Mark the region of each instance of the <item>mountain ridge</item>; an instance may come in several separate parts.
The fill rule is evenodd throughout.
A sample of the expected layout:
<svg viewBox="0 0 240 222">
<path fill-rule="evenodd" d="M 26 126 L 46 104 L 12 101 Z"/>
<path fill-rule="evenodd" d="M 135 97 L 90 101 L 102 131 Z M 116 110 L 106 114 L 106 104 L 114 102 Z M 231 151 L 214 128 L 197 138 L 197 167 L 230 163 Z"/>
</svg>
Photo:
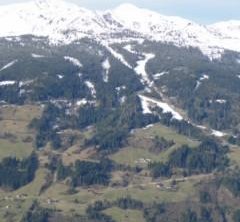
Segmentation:
<svg viewBox="0 0 240 222">
<path fill-rule="evenodd" d="M 158 13 L 147 9 L 139 8 L 133 4 L 125 3 L 111 10 L 101 11 L 94 11 L 86 9 L 75 4 L 64 1 L 48 0 L 37 0 L 35 1 L 8 5 L 0 7 L 0 19 L 1 37 L 29 35 L 48 37 L 51 43 L 56 44 L 68 44 L 86 37 L 106 43 L 125 40 L 132 39 L 141 39 L 173 44 L 179 47 L 193 47 L 198 48 L 211 59 L 219 59 L 225 50 L 228 50 L 240 52 L 240 47 L 236 47 L 240 42 L 239 33 L 240 29 L 238 25 L 239 21 L 222 22 L 207 26 L 203 25 L 178 17 L 168 16 L 164 16 Z"/>
</svg>

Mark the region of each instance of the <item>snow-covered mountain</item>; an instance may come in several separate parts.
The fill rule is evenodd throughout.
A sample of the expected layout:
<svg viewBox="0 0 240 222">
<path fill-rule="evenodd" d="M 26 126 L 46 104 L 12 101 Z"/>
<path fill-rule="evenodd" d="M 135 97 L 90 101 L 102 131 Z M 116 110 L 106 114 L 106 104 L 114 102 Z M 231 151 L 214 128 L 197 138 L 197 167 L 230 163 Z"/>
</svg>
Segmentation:
<svg viewBox="0 0 240 222">
<path fill-rule="evenodd" d="M 60 0 L 37 0 L 35 1 L 9 5 L 0 7 L 0 37 L 6 37 L 17 36 L 29 34 L 36 36 L 43 36 L 48 37 L 51 43 L 58 43 L 67 44 L 85 37 L 93 38 L 106 45 L 115 41 L 126 41 L 136 39 L 145 39 L 162 42 L 172 43 L 178 46 L 187 46 L 198 47 L 203 53 L 211 58 L 218 58 L 225 50 L 231 50 L 240 52 L 240 21 L 232 21 L 219 23 L 208 26 L 201 25 L 185 19 L 177 17 L 164 16 L 150 10 L 139 8 L 130 4 L 124 4 L 114 9 L 105 11 L 93 11 L 82 8 L 74 4 Z"/>
</svg>

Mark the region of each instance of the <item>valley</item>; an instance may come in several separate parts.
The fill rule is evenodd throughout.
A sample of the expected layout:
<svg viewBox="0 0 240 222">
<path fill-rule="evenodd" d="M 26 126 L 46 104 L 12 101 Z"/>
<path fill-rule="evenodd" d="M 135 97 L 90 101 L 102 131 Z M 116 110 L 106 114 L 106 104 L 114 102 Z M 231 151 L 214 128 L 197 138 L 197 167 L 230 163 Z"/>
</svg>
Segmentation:
<svg viewBox="0 0 240 222">
<path fill-rule="evenodd" d="M 77 159 L 87 161 L 95 161 L 96 152 L 87 152 L 88 156 L 84 154 L 84 147 L 82 143 L 85 134 L 73 132 L 72 133 L 79 135 L 79 141 L 73 146 L 76 148 L 68 148 L 66 152 L 59 151 L 55 151 L 48 147 L 38 151 L 40 165 L 33 182 L 13 192 L 3 190 L 0 192 L 1 200 L 1 218 L 6 218 L 6 221 L 14 220 L 16 221 L 20 220 L 24 213 L 28 211 L 36 199 L 40 205 L 48 209 L 52 209 L 67 216 L 76 215 L 84 215 L 89 204 L 93 204 L 96 201 L 108 201 L 112 202 L 122 198 L 132 198 L 140 201 L 147 205 L 153 202 L 173 204 L 176 205 L 184 202 L 188 199 L 198 202 L 198 189 L 207 182 L 213 180 L 218 174 L 203 174 L 184 177 L 176 175 L 170 179 L 166 178 L 158 179 L 152 179 L 148 166 L 148 161 L 165 162 L 169 159 L 169 154 L 183 145 L 187 144 L 195 149 L 199 142 L 191 138 L 179 134 L 170 128 L 160 124 L 156 124 L 145 129 L 138 129 L 129 136 L 128 146 L 122 148 L 116 153 L 109 156 L 116 164 L 120 164 L 124 167 L 112 173 L 110 185 L 107 187 L 97 185 L 89 187 L 79 187 L 72 193 L 67 181 L 59 181 L 53 178 L 47 165 L 51 159 L 55 156 L 61 159 L 68 165 L 73 164 Z M 27 105 L 25 106 L 6 106 L 2 112 L 0 124 L 2 124 L 12 115 L 17 131 L 10 130 L 18 139 L 23 135 L 23 130 L 19 130 L 21 121 L 28 119 L 28 125 L 31 119 L 39 116 L 40 107 Z M 122 210 L 121 207 L 113 207 L 103 211 L 108 215 L 112 217 L 115 221 L 123 221 L 121 220 L 133 221 L 139 218 L 144 221 L 142 212 L 138 210 Z M 162 151 L 157 155 L 151 151 L 151 142 L 147 141 L 160 135 L 167 140 L 172 140 L 176 143 L 169 149 Z M 1 158 L 10 156 L 9 151 L 14 152 L 14 145 L 21 149 L 17 141 L 12 141 L 13 146 L 8 146 L 8 150 L 1 150 Z M 240 148 L 236 147 L 231 150 L 235 155 L 230 156 L 233 166 L 238 163 L 233 162 L 237 159 L 236 152 Z M 25 153 L 26 149 L 26 144 L 21 150 L 25 152 L 19 154 L 18 158 L 27 157 L 30 153 Z M 135 167 L 139 167 L 142 171 L 132 171 Z M 11 114 L 17 110 L 17 116 Z M 31 150 L 35 150 L 34 146 L 32 146 Z M 30 135 L 34 136 L 34 131 Z"/>
</svg>

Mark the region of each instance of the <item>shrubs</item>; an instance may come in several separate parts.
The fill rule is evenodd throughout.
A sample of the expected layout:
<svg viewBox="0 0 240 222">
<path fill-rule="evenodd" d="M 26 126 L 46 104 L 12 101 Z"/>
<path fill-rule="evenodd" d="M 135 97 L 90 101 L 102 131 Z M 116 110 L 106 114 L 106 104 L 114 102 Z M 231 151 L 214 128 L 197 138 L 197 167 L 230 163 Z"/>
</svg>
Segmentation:
<svg viewBox="0 0 240 222">
<path fill-rule="evenodd" d="M 216 142 L 213 140 L 209 139 L 204 141 L 197 147 L 198 148 L 192 149 L 187 146 L 184 146 L 181 148 L 173 152 L 170 156 L 169 162 L 172 167 L 177 167 L 187 169 L 190 174 L 195 172 L 196 173 L 209 173 L 213 171 L 214 170 L 220 170 L 224 168 L 224 167 L 228 165 L 228 159 L 226 155 L 224 155 L 228 152 L 228 148 L 220 145 Z"/>
<path fill-rule="evenodd" d="M 103 211 L 110 208 L 115 207 L 121 208 L 121 209 L 125 210 L 130 209 L 143 210 L 145 206 L 144 205 L 141 201 L 133 199 L 129 196 L 121 198 L 120 198 L 115 201 L 111 202 L 107 201 L 97 201 L 93 204 L 88 206 L 87 211 L 86 209 L 87 216 L 89 220 L 88 221 L 105 222 L 114 222 L 114 220 L 110 217 L 104 214 Z"/>
<path fill-rule="evenodd" d="M 36 155 L 32 154 L 31 156 L 27 158 L 20 161 L 15 158 L 8 157 L 8 158 L 3 159 L 1 163 L 0 164 L 0 184 L 2 187 L 6 187 L 12 189 L 18 189 L 18 188 L 27 184 L 33 180 L 35 175 L 35 171 L 37 170 L 38 166 L 38 160 Z"/>
<path fill-rule="evenodd" d="M 153 177 L 155 178 L 163 176 L 163 177 L 167 177 L 171 176 L 172 168 L 179 168 L 183 169 L 190 175 L 194 173 L 210 173 L 216 170 L 223 170 L 228 164 L 228 159 L 226 155 L 228 148 L 224 146 L 220 145 L 214 140 L 209 139 L 204 141 L 196 148 L 191 148 L 185 145 L 178 149 L 172 152 L 169 157 L 169 161 L 165 164 L 161 163 L 154 163 L 149 165 Z"/>
<path fill-rule="evenodd" d="M 108 185 L 108 184 L 110 180 L 110 174 L 113 168 L 113 165 L 111 161 L 107 160 L 102 160 L 99 162 L 79 161 L 78 159 L 73 167 L 69 167 L 63 166 L 60 162 L 57 168 L 57 177 L 60 181 L 68 177 L 72 178 L 71 179 L 71 183 L 73 187 L 81 186 L 98 185 Z"/>
<path fill-rule="evenodd" d="M 236 222 L 240 222 L 240 209 L 236 210 L 233 214 L 233 221 Z"/>
<path fill-rule="evenodd" d="M 154 204 L 144 209 L 144 217 L 146 221 L 147 222 L 156 222 L 161 221 L 162 217 L 162 216 L 165 212 L 166 211 L 165 206 L 164 204 L 160 204 L 154 203 Z"/>
<path fill-rule="evenodd" d="M 183 222 L 198 222 L 198 217 L 196 213 L 197 212 L 195 212 L 190 209 L 189 209 L 184 213 L 183 213 L 181 218 L 180 221 Z"/>
<path fill-rule="evenodd" d="M 142 127 L 147 125 L 158 121 L 158 117 L 151 115 L 143 115 L 141 105 L 138 97 L 133 95 L 133 96 L 129 97 L 125 103 L 125 104 L 118 108 L 109 112 L 107 116 L 105 116 L 98 121 L 96 125 L 96 132 L 92 139 L 88 140 L 88 144 L 93 144 L 97 146 L 99 150 L 103 150 L 108 152 L 112 152 L 124 145 L 129 134 L 132 129 Z"/>
<path fill-rule="evenodd" d="M 92 185 L 96 184 L 101 185 L 108 185 L 110 178 L 110 174 L 112 166 L 111 165 L 108 161 L 101 161 L 100 163 L 81 161 L 76 161 L 73 174 L 72 175 L 72 184 L 74 187 L 77 186 Z"/>
<path fill-rule="evenodd" d="M 143 207 L 143 203 L 141 201 L 133 199 L 129 196 L 126 196 L 128 197 L 118 199 L 115 203 L 116 206 L 120 208 L 125 210 L 128 209 L 137 209 L 141 210 Z"/>
<path fill-rule="evenodd" d="M 48 222 L 50 217 L 52 213 L 49 209 L 42 208 L 38 203 L 39 202 L 34 201 L 34 202 L 21 221 L 22 222 Z"/>
<path fill-rule="evenodd" d="M 168 164 L 160 163 L 151 163 L 149 166 L 149 167 L 151 170 L 151 174 L 153 178 L 164 177 L 170 177 L 172 175 L 172 171 L 170 166 Z"/>
<path fill-rule="evenodd" d="M 211 196 L 208 192 L 204 191 L 201 191 L 199 194 L 199 196 L 200 202 L 204 204 L 209 203 L 212 201 Z"/>
<path fill-rule="evenodd" d="M 63 105 L 49 104 L 46 107 L 40 119 L 34 119 L 31 123 L 29 127 L 37 129 L 36 142 L 36 147 L 39 148 L 44 147 L 49 141 L 54 149 L 58 149 L 62 147 L 62 142 L 58 134 L 59 131 L 67 128 L 76 129 L 83 129 L 89 126 L 95 126 L 95 132 L 92 138 L 86 141 L 86 145 L 94 145 L 101 151 L 112 152 L 124 145 L 129 134 L 132 129 L 142 127 L 158 121 L 158 117 L 151 115 L 143 115 L 140 101 L 137 95 L 132 95 L 126 98 L 125 103 L 120 106 L 113 107 L 113 105 L 104 106 L 105 101 L 99 101 L 98 105 L 87 104 L 81 107 L 78 111 L 71 113 L 71 115 L 66 114 L 69 109 Z"/>
<path fill-rule="evenodd" d="M 171 140 L 169 141 L 162 137 L 156 136 L 155 136 L 153 140 L 153 145 L 150 149 L 150 151 L 157 154 L 164 150 L 165 150 L 171 147 L 175 144 L 173 140 Z"/>
<path fill-rule="evenodd" d="M 226 176 L 221 179 L 220 184 L 224 185 L 226 187 L 232 192 L 234 196 L 240 197 L 240 172 L 238 171 L 234 171 L 236 172 L 231 172 Z"/>
<path fill-rule="evenodd" d="M 52 143 L 53 148 L 58 149 L 61 145 L 60 139 L 55 130 L 54 127 L 57 123 L 57 120 L 63 116 L 63 110 L 52 104 L 49 104 L 44 110 L 42 115 L 40 119 L 33 119 L 30 124 L 29 127 L 37 130 L 37 133 L 35 141 L 36 147 L 39 148 L 44 147 L 47 143 L 47 142 L 51 141 Z"/>
</svg>

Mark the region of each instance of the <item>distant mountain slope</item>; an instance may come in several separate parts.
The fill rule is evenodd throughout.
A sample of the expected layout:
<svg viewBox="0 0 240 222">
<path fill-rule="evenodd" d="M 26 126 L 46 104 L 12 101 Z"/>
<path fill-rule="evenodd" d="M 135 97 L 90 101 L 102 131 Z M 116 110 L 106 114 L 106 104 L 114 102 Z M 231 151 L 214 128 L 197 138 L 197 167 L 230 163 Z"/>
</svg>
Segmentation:
<svg viewBox="0 0 240 222">
<path fill-rule="evenodd" d="M 106 124 L 113 128 L 107 130 L 115 131 L 120 141 L 135 128 L 144 127 L 154 122 L 163 121 L 168 124 L 172 121 L 181 130 L 186 128 L 184 124 L 190 123 L 196 127 L 207 128 L 210 132 L 221 131 L 215 135 L 239 134 L 240 114 L 240 56 L 238 44 L 240 37 L 236 34 L 240 31 L 237 20 L 206 26 L 200 25 L 182 18 L 163 16 L 157 13 L 128 4 L 124 4 L 114 9 L 101 12 L 94 12 L 66 2 L 57 0 L 38 0 L 36 1 L 0 7 L 0 100 L 2 104 L 22 104 L 35 103 L 46 104 L 50 103 L 60 107 L 62 114 L 52 122 L 52 130 L 56 133 L 67 128 L 96 126 L 100 125 L 107 129 Z M 94 138 L 97 145 L 101 138 L 101 134 Z"/>
<path fill-rule="evenodd" d="M 220 57 L 224 50 L 240 51 L 240 34 L 239 21 L 231 21 L 208 26 L 200 25 L 188 20 L 176 17 L 163 16 L 155 12 L 145 9 L 139 8 L 130 4 L 124 4 L 112 10 L 94 12 L 61 0 L 36 0 L 36 1 L 5 6 L 0 6 L 0 27 L 1 29 L 0 36 L 4 37 L 24 35 L 29 34 L 37 36 L 41 36 L 48 37 L 51 43 L 57 43 L 68 44 L 72 42 L 86 37 L 94 39 L 104 43 L 108 42 L 120 41 L 132 39 L 145 39 L 168 43 L 172 43 L 177 46 L 190 46 L 200 48 L 203 53 L 212 59 Z"/>
</svg>

